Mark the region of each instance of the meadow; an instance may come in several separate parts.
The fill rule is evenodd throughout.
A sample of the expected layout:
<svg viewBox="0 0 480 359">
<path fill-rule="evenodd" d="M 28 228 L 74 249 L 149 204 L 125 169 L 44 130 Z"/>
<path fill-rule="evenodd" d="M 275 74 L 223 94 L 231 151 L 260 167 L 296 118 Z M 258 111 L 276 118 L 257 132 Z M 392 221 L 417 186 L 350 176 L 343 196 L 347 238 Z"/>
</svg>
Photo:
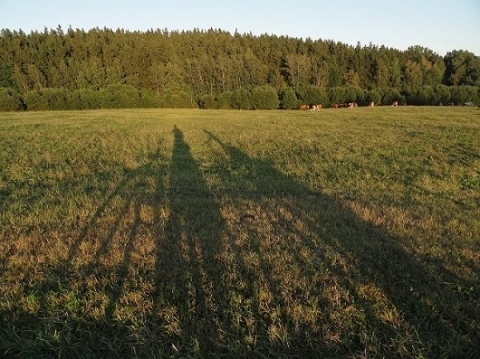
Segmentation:
<svg viewBox="0 0 480 359">
<path fill-rule="evenodd" d="M 480 352 L 480 112 L 473 108 L 381 107 L 308 112 L 290 111 L 117 110 L 0 113 L 0 356 L 24 358 L 240 358 L 476 358 Z"/>
</svg>

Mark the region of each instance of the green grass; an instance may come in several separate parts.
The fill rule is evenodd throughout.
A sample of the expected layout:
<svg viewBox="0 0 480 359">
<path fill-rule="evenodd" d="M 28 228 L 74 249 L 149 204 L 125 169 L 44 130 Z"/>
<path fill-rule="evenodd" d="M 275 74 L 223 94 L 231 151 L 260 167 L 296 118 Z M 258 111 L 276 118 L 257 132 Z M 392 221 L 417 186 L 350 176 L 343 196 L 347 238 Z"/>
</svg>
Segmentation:
<svg viewBox="0 0 480 359">
<path fill-rule="evenodd" d="M 118 111 L 2 113 L 0 122 L 0 356 L 25 358 L 120 357 L 157 358 L 183 357 L 322 358 L 475 358 L 480 349 L 480 112 L 469 108 L 387 108 L 311 112 L 261 111 L 126 110 Z"/>
</svg>

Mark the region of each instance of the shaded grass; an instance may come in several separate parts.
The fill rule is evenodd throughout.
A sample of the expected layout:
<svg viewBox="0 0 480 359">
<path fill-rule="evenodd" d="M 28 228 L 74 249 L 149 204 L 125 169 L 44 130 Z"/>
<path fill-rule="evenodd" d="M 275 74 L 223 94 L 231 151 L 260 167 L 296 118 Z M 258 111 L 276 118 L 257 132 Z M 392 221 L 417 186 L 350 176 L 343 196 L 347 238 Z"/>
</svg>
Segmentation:
<svg viewBox="0 0 480 359">
<path fill-rule="evenodd" d="M 155 110 L 1 114 L 0 123 L 0 269 L 0 352 L 11 357 L 350 357 L 473 357 L 479 352 L 480 196 L 480 168 L 479 113 L 471 109 L 445 108 L 379 108 L 354 111 L 290 112 L 179 111 Z"/>
</svg>

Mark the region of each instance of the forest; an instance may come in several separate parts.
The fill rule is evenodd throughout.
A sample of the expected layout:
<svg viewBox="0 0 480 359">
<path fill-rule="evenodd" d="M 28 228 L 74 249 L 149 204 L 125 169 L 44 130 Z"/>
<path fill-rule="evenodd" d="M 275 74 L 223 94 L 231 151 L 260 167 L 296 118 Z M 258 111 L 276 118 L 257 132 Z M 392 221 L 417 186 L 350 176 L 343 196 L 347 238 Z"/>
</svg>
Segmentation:
<svg viewBox="0 0 480 359">
<path fill-rule="evenodd" d="M 195 108 L 242 109 L 295 109 L 302 103 L 322 104 L 326 108 L 335 103 L 357 102 L 360 106 L 372 102 L 388 105 L 395 101 L 410 105 L 458 105 L 480 102 L 480 57 L 466 50 L 452 50 L 443 57 L 423 46 L 413 46 L 404 51 L 377 45 L 349 45 L 331 40 L 292 38 L 287 36 L 242 34 L 213 29 L 207 30 L 173 31 L 157 29 L 144 32 L 95 28 L 88 30 L 69 28 L 65 30 L 59 26 L 55 29 L 45 28 L 43 32 L 2 29 L 0 33 L 0 111 L 117 108 Z"/>
</svg>

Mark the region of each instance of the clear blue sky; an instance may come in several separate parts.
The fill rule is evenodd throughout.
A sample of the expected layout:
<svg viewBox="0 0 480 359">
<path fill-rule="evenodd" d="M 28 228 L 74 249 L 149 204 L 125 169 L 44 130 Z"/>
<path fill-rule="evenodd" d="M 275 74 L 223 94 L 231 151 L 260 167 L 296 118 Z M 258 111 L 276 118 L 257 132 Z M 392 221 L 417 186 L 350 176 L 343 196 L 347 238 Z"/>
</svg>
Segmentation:
<svg viewBox="0 0 480 359">
<path fill-rule="evenodd" d="M 480 0 L 296 0 L 276 0 L 272 1 L 262 0 L 115 0 L 0 0 L 0 28 L 15 30 L 21 29 L 25 32 L 55 28 L 60 24 L 65 30 L 69 27 L 88 30 L 94 27 L 143 31 L 150 29 L 182 30 L 219 28 L 233 33 L 236 29 L 241 33 L 286 35 L 292 37 L 332 40 L 354 45 L 358 42 L 365 46 L 371 42 L 376 45 L 383 45 L 403 50 L 414 45 L 424 46 L 443 56 L 449 51 L 460 49 L 471 51 L 480 57 Z"/>
</svg>

